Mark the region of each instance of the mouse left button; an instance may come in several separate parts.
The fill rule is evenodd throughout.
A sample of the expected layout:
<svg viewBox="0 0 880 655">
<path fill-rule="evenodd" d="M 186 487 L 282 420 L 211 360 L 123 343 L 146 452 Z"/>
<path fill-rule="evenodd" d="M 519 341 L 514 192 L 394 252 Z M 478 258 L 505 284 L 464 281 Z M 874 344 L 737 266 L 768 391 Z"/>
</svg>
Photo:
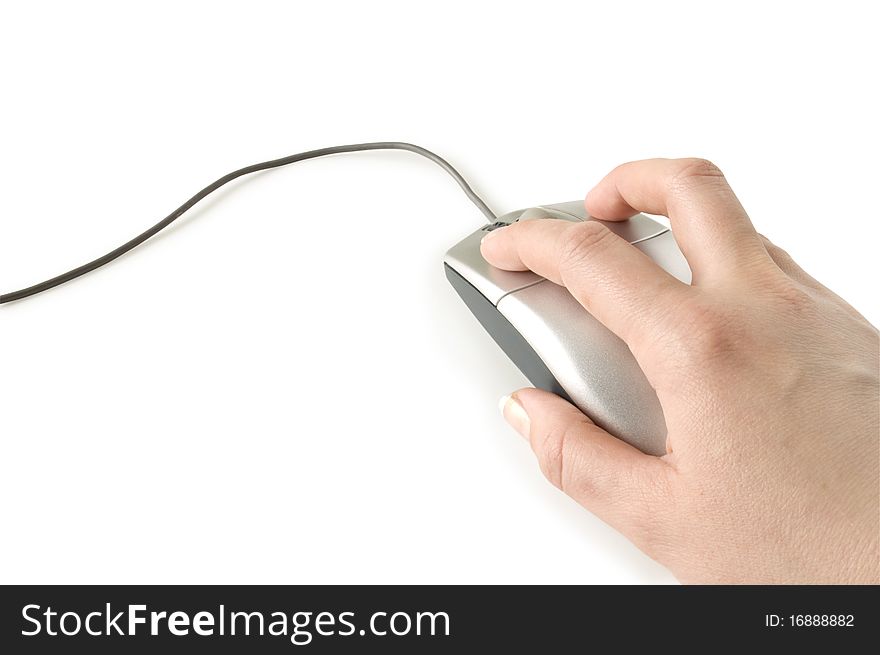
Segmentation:
<svg viewBox="0 0 880 655">
<path fill-rule="evenodd" d="M 539 282 L 545 279 L 529 271 L 506 271 L 490 265 L 483 257 L 480 251 L 480 244 L 484 236 L 497 227 L 493 225 L 486 225 L 465 238 L 447 251 L 443 262 L 452 269 L 485 297 L 492 305 L 496 305 L 507 294 Z M 501 227 L 510 223 L 502 216 Z"/>
<path fill-rule="evenodd" d="M 539 207 L 527 209 L 520 214 L 516 220 L 518 222 L 523 222 L 531 220 L 539 220 L 553 217 L 543 208 Z"/>
</svg>

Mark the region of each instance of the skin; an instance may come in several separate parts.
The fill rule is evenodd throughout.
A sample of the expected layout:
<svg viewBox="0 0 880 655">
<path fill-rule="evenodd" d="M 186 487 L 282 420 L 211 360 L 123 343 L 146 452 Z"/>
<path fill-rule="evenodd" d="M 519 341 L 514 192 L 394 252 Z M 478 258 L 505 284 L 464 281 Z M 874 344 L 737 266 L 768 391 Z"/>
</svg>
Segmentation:
<svg viewBox="0 0 880 655">
<path fill-rule="evenodd" d="M 692 286 L 681 283 L 599 222 L 577 223 L 550 219 L 527 221 L 490 232 L 481 245 L 483 256 L 494 266 L 509 270 L 531 270 L 567 288 L 589 312 L 626 342 L 658 395 L 668 427 L 666 456 L 648 456 L 608 434 L 567 401 L 538 389 L 522 389 L 501 400 L 504 416 L 530 443 L 544 474 L 553 484 L 615 528 L 685 583 L 879 583 L 880 579 L 880 343 L 877 330 L 853 308 L 802 270 L 785 252 L 759 235 L 719 169 L 701 158 L 628 162 L 612 171 L 586 196 L 587 213 L 602 220 L 623 220 L 639 211 L 668 216 L 676 239 L 693 272 Z"/>
</svg>

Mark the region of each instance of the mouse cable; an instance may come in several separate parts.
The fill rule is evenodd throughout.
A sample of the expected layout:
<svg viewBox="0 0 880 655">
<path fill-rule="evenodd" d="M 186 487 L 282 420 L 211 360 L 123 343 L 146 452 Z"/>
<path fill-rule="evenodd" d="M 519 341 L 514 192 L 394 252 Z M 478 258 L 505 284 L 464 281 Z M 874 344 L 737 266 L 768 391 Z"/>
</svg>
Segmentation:
<svg viewBox="0 0 880 655">
<path fill-rule="evenodd" d="M 207 196 L 227 183 L 247 174 L 288 165 L 296 162 L 335 154 L 375 150 L 404 150 L 423 156 L 440 166 L 456 181 L 470 200 L 475 204 L 491 223 L 496 221 L 496 216 L 480 197 L 476 194 L 463 177 L 451 164 L 433 152 L 413 144 L 402 142 L 374 142 L 336 146 L 308 151 L 244 167 L 225 175 L 200 191 L 165 218 L 141 234 L 110 252 L 88 263 L 40 283 L 24 289 L 0 295 L 0 304 L 19 300 L 42 292 L 65 283 L 94 270 L 112 261 L 143 243 L 168 226 L 192 207 Z"/>
</svg>

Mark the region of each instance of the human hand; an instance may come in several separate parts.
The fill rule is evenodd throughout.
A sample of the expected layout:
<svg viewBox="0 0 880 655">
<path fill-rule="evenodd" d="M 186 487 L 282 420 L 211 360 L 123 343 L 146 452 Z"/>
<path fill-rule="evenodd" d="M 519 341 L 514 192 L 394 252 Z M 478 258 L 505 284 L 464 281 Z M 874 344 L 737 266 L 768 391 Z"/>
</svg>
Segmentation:
<svg viewBox="0 0 880 655">
<path fill-rule="evenodd" d="M 658 458 L 644 454 L 600 429 L 570 403 L 536 388 L 516 391 L 503 404 L 504 417 L 529 440 L 546 477 L 563 491 L 618 530 L 686 583 L 880 583 L 880 341 L 877 330 L 850 306 L 803 271 L 785 252 L 758 234 L 719 169 L 702 159 L 655 160 L 626 163 L 610 173 L 585 199 L 588 213 L 603 220 L 622 220 L 639 211 L 668 216 L 677 241 L 693 272 L 692 286 L 684 285 L 599 222 L 575 223 L 550 219 L 518 223 L 490 232 L 480 248 L 488 262 L 506 270 L 530 270 L 568 288 L 590 313 L 626 342 L 660 399 L 668 430 L 666 455 Z"/>
</svg>

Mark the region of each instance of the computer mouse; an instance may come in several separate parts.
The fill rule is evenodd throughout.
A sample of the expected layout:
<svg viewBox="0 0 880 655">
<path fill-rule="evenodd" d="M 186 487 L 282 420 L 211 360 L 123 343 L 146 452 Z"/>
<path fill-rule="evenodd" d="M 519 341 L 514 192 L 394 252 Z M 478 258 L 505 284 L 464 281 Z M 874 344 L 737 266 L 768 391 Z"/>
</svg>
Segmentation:
<svg viewBox="0 0 880 655">
<path fill-rule="evenodd" d="M 570 221 L 598 220 L 588 216 L 581 200 L 535 207 L 506 214 L 493 223 L 480 228 L 449 249 L 444 258 L 446 276 L 458 294 L 490 335 L 532 384 L 567 399 L 608 432 L 648 454 L 665 454 L 667 430 L 659 399 L 626 344 L 597 320 L 564 288 L 531 272 L 511 272 L 492 267 L 480 254 L 480 241 L 487 232 L 523 220 L 559 219 Z M 662 268 L 683 282 L 690 284 L 691 271 L 668 228 L 644 215 L 638 214 L 624 222 L 603 222 L 608 228 L 646 254 Z"/>
</svg>

